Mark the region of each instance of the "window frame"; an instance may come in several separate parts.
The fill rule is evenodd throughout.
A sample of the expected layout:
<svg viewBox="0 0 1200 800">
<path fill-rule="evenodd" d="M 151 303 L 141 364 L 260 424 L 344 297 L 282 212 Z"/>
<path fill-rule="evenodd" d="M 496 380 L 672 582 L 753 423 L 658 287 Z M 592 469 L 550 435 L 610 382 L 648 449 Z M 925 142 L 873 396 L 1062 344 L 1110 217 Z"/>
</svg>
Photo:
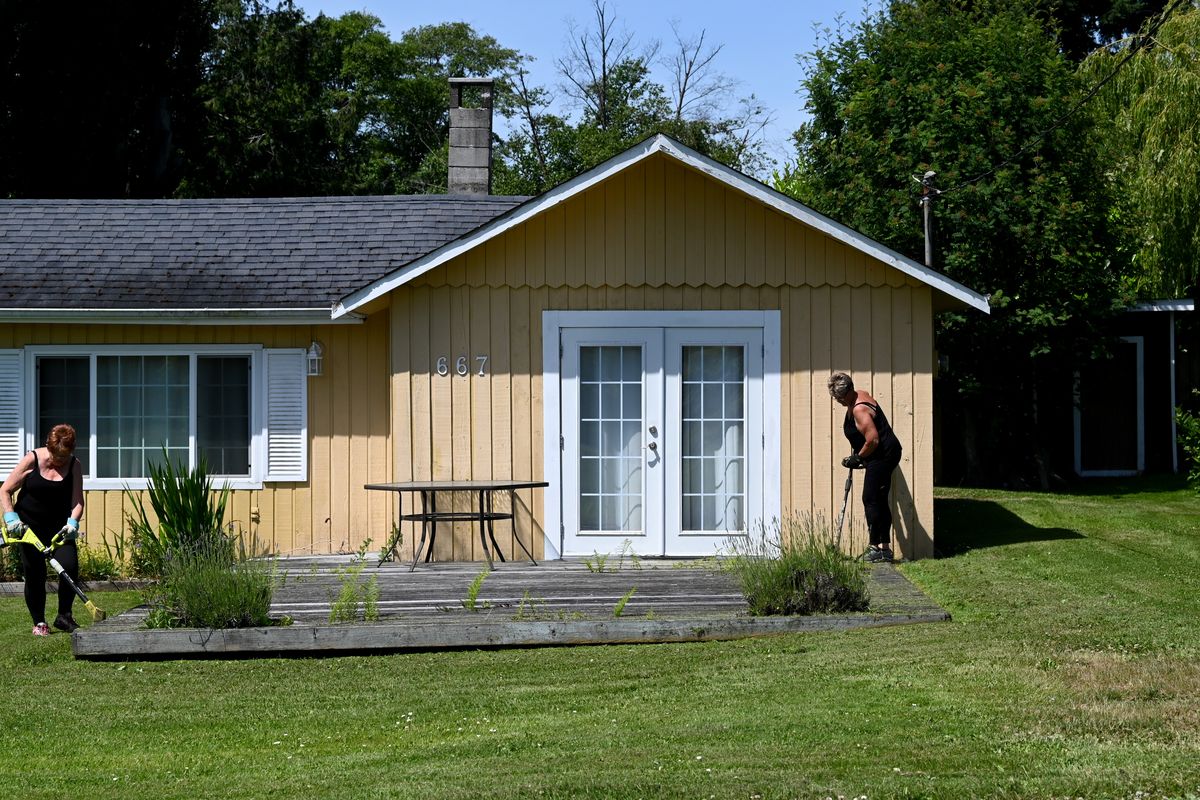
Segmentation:
<svg viewBox="0 0 1200 800">
<path fill-rule="evenodd" d="M 250 426 L 249 458 L 250 470 L 249 475 L 212 475 L 215 486 L 227 485 L 231 489 L 263 489 L 266 451 L 265 444 L 266 394 L 262 384 L 264 361 L 264 347 L 260 344 L 162 345 L 115 345 L 29 345 L 25 346 L 25 385 L 30 388 L 26 395 L 24 408 L 26 451 L 42 444 L 35 441 L 38 415 L 37 364 L 41 357 L 88 357 L 90 386 L 89 409 L 91 431 L 87 444 L 89 469 L 95 471 L 97 462 L 97 358 L 103 356 L 187 356 L 189 373 L 188 450 L 189 466 L 195 465 L 198 451 L 197 432 L 197 381 L 196 358 L 203 356 L 245 356 L 249 358 Z M 148 484 L 147 478 L 103 478 L 85 473 L 84 490 L 145 490 Z M 77 449 L 83 448 L 84 443 L 77 443 Z"/>
</svg>

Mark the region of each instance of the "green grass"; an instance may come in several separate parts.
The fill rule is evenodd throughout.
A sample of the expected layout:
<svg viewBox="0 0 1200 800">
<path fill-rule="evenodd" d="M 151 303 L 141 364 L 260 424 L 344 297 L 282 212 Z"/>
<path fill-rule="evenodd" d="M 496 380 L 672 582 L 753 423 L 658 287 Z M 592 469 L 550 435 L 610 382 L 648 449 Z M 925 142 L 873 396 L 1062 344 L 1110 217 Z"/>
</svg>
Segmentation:
<svg viewBox="0 0 1200 800">
<path fill-rule="evenodd" d="M 0 783 L 12 797 L 160 798 L 625 797 L 932 797 L 1073 798 L 1194 797 L 1200 794 L 1200 535 L 1196 497 L 1179 483 L 1109 484 L 1072 496 L 948 491 L 937 502 L 939 546 L 950 555 L 901 567 L 955 616 L 947 623 L 704 644 L 593 647 L 289 660 L 117 663 L 74 662 L 63 634 L 35 641 L 19 598 L 0 599 L 0 664 L 9 690 L 0 711 Z M 138 602 L 130 593 L 98 595 L 97 603 L 111 613 Z"/>
</svg>

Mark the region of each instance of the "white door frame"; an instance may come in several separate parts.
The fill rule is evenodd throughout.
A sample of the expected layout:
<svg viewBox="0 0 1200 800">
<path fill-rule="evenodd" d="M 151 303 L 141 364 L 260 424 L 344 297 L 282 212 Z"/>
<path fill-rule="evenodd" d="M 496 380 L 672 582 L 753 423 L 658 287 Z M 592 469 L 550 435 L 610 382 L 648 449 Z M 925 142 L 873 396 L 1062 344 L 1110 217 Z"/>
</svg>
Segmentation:
<svg viewBox="0 0 1200 800">
<path fill-rule="evenodd" d="M 543 471 L 551 485 L 545 496 L 544 558 L 561 559 L 564 531 L 562 465 L 564 434 L 562 415 L 563 401 L 560 368 L 562 353 L 562 331 L 567 328 L 760 328 L 763 334 L 762 366 L 763 370 L 762 434 L 765 439 L 762 466 L 762 517 L 747 515 L 750 527 L 781 517 L 781 314 L 778 310 L 756 311 L 548 311 L 543 311 Z"/>
</svg>

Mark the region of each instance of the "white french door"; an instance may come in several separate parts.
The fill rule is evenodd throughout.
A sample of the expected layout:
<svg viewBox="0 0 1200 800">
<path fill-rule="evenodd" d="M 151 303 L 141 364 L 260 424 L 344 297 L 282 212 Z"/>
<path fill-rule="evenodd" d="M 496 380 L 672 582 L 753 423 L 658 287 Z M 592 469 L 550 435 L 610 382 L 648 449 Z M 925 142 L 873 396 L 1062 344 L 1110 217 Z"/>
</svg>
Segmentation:
<svg viewBox="0 0 1200 800">
<path fill-rule="evenodd" d="M 561 401 L 559 465 L 561 480 L 561 555 L 630 552 L 645 556 L 697 556 L 717 553 L 731 536 L 743 535 L 763 518 L 764 453 L 763 414 L 764 341 L 761 327 L 562 327 L 560 331 L 559 366 Z"/>
</svg>

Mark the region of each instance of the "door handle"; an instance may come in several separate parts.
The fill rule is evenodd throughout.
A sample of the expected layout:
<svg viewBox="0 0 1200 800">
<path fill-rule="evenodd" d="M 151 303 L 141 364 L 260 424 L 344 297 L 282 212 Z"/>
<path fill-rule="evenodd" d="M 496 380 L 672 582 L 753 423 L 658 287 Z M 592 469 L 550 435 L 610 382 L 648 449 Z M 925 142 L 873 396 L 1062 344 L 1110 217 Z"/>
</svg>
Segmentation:
<svg viewBox="0 0 1200 800">
<path fill-rule="evenodd" d="M 655 442 L 650 442 L 647 446 L 650 451 L 657 453 L 657 443 Z"/>
</svg>

